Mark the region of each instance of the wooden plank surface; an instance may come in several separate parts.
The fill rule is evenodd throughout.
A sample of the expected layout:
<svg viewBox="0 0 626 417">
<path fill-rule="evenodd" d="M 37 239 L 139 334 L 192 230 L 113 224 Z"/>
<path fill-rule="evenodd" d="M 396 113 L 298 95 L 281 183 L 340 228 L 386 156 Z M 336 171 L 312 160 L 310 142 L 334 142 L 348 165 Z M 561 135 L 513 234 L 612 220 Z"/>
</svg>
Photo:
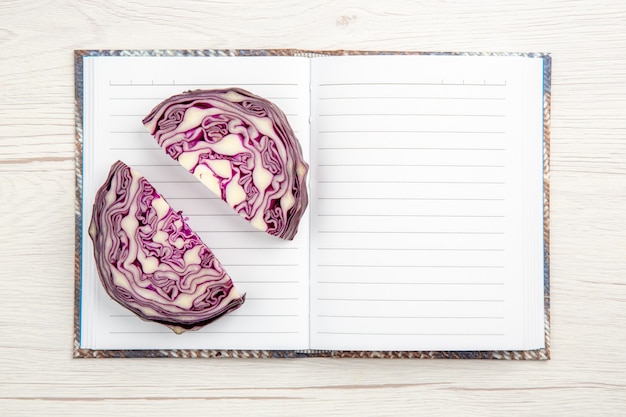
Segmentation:
<svg viewBox="0 0 626 417">
<path fill-rule="evenodd" d="M 622 416 L 626 411 L 626 144 L 626 4 L 619 1 L 414 1 L 404 0 L 374 1 L 286 0 L 229 2 L 225 1 L 151 0 L 122 1 L 5 0 L 0 3 L 0 87 L 0 229 L 2 233 L 0 261 L 0 416 L 177 415 L 183 410 L 187 415 L 273 416 L 332 415 Z M 459 51 L 550 51 L 553 57 L 552 102 L 551 250 L 552 360 L 545 362 L 303 359 L 291 360 L 96 360 L 72 359 L 74 212 L 74 176 L 73 49 L 105 49 L 110 48 L 273 48 Z"/>
</svg>

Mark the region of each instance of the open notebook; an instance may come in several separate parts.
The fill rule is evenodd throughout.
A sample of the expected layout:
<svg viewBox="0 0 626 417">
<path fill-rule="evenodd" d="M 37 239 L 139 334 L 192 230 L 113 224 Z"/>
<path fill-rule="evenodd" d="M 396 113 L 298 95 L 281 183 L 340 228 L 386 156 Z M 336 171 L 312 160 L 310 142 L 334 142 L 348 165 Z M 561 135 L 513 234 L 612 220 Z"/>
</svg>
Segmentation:
<svg viewBox="0 0 626 417">
<path fill-rule="evenodd" d="M 550 57 L 542 54 L 481 55 L 280 51 L 76 51 L 77 134 L 77 235 L 76 356 L 368 356 L 526 358 L 548 358 L 548 154 Z M 142 126 L 142 118 L 161 100 L 185 90 L 239 87 L 273 101 L 286 113 L 310 164 L 310 204 L 294 241 L 284 241 L 253 229 L 176 162 L 170 159 Z M 177 335 L 162 325 L 142 321 L 107 297 L 100 284 L 93 261 L 93 249 L 87 233 L 95 193 L 104 180 L 112 163 L 120 159 L 144 175 L 176 210 L 180 210 L 225 267 L 239 291 L 248 293 L 243 307 L 198 331 Z"/>
</svg>

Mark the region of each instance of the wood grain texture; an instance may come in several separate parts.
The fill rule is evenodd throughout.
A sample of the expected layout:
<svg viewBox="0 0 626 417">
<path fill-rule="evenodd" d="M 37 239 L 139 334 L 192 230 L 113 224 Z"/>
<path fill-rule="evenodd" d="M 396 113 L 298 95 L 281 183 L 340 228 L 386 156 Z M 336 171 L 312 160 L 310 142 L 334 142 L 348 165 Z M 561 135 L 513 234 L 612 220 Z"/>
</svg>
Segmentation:
<svg viewBox="0 0 626 417">
<path fill-rule="evenodd" d="M 0 414 L 10 416 L 61 415 L 65 416 L 132 415 L 227 414 L 231 416 L 324 415 L 621 416 L 626 408 L 626 118 L 626 5 L 618 1 L 411 1 L 407 0 L 371 1 L 290 0 L 244 1 L 139 0 L 133 1 L 5 0 L 0 3 L 0 86 L 0 177 L 2 248 L 0 255 Z M 218 360 L 72 360 L 74 185 L 73 49 L 257 48 L 366 49 L 446 51 L 539 51 L 552 53 L 551 303 L 552 307 L 552 360 L 545 362 L 305 359 L 277 360 L 222 359 Z"/>
</svg>

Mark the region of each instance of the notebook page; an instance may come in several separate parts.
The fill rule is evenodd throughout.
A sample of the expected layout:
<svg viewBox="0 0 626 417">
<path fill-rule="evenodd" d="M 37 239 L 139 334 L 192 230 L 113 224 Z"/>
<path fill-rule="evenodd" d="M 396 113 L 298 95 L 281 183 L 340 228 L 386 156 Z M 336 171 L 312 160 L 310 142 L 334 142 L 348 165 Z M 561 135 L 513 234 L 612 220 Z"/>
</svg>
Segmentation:
<svg viewBox="0 0 626 417">
<path fill-rule="evenodd" d="M 499 57 L 403 56 L 352 56 L 315 59 L 312 69 L 312 117 L 311 307 L 312 348 L 319 349 L 372 350 L 480 350 L 536 348 L 543 346 L 542 269 L 542 62 L 538 59 Z"/>
<path fill-rule="evenodd" d="M 308 216 L 303 217 L 297 237 L 290 242 L 257 231 L 162 151 L 140 122 L 154 106 L 167 97 L 190 89 L 240 87 L 271 100 L 285 112 L 298 136 L 308 161 L 309 63 L 305 58 L 276 57 L 89 57 L 84 59 L 85 75 L 84 184 L 81 331 L 81 347 L 103 349 L 292 349 L 305 348 L 308 340 Z M 111 164 L 120 159 L 146 177 L 176 210 L 182 210 L 190 225 L 213 251 L 233 280 L 236 288 L 247 296 L 243 306 L 199 331 L 176 335 L 164 326 L 143 321 L 111 300 L 102 289 L 94 266 L 92 244 L 86 232 L 91 218 L 91 208 L 96 191 L 104 181 Z"/>
</svg>

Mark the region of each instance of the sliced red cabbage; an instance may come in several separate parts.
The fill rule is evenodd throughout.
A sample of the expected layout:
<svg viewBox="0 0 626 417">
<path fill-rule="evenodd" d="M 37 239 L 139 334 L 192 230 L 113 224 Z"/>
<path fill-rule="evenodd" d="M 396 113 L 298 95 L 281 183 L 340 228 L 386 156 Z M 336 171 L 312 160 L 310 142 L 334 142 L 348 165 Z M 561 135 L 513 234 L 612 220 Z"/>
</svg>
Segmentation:
<svg viewBox="0 0 626 417">
<path fill-rule="evenodd" d="M 93 241 L 96 266 L 102 283 L 106 291 L 113 299 L 145 320 L 161 323 L 169 327 L 176 333 L 198 329 L 242 305 L 246 296 L 240 296 L 227 273 L 212 252 L 190 228 L 180 212 L 176 212 L 145 178 L 119 160 L 112 165 L 108 177 L 96 194 L 89 234 Z"/>
<path fill-rule="evenodd" d="M 155 107 L 142 122 L 169 156 L 178 162 L 238 213 L 255 227 L 272 235 L 291 241 L 297 232 L 299 222 L 308 204 L 306 181 L 308 166 L 304 160 L 301 147 L 285 115 L 276 105 L 265 99 L 238 88 L 222 90 L 194 90 L 170 97 Z"/>
</svg>

